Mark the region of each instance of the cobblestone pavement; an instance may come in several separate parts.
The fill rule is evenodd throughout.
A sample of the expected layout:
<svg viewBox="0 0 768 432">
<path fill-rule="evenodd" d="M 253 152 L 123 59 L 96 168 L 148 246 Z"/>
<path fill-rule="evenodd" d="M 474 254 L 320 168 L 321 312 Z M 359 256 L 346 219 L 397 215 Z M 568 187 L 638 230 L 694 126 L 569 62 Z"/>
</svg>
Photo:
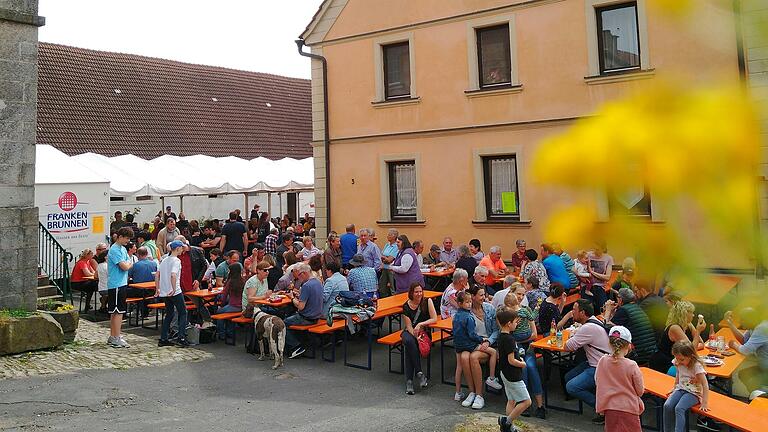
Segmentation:
<svg viewBox="0 0 768 432">
<path fill-rule="evenodd" d="M 127 369 L 141 367 L 163 365 L 181 361 L 199 361 L 213 357 L 213 354 L 193 348 L 157 347 L 157 339 L 133 334 L 123 334 L 132 347 L 125 349 L 110 348 L 105 342 L 109 334 L 107 322 L 99 324 L 80 319 L 75 341 L 58 349 L 0 357 L 0 379 L 14 378 L 41 375 L 68 373 L 86 369 Z"/>
</svg>

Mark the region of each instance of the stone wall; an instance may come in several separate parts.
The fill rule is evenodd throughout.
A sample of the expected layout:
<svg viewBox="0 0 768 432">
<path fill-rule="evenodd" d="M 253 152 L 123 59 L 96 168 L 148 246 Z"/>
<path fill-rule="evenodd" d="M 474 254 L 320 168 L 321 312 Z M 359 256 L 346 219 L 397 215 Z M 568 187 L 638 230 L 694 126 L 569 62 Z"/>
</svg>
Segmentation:
<svg viewBox="0 0 768 432">
<path fill-rule="evenodd" d="M 34 309 L 37 299 L 38 225 L 38 210 L 34 205 L 34 191 L 37 95 L 37 30 L 44 21 L 37 13 L 37 0 L 0 0 L 0 308 L 17 308 Z"/>
</svg>

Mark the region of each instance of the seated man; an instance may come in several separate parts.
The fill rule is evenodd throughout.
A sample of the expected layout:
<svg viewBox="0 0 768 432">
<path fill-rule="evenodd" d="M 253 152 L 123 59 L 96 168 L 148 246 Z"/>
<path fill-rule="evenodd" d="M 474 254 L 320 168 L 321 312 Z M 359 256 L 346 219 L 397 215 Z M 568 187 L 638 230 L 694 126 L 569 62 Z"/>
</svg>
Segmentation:
<svg viewBox="0 0 768 432">
<path fill-rule="evenodd" d="M 372 299 L 377 292 L 378 282 L 375 270 L 372 268 L 364 265 L 364 258 L 362 254 L 355 254 L 349 262 L 348 264 L 351 268 L 347 276 L 348 285 L 350 290 L 358 292 L 364 292 Z"/>
<path fill-rule="evenodd" d="M 618 292 L 618 299 L 617 303 L 610 301 L 606 303 L 604 315 L 607 324 L 614 326 L 624 326 L 630 331 L 634 348 L 628 357 L 641 365 L 645 365 L 656 350 L 656 340 L 654 331 L 649 318 L 636 302 L 636 298 L 634 292 L 628 288 L 621 288 Z"/>
<path fill-rule="evenodd" d="M 422 268 L 434 272 L 436 267 L 449 267 L 449 265 L 440 259 L 440 247 L 435 244 L 431 245 L 429 254 L 423 257 L 423 261 Z M 434 290 L 440 287 L 441 277 L 425 276 L 425 284 L 427 285 L 427 289 Z"/>
<path fill-rule="evenodd" d="M 485 280 L 486 290 L 486 294 L 493 296 L 496 291 L 502 288 L 502 283 L 496 281 L 496 278 L 503 277 L 507 274 L 507 268 L 501 257 L 502 251 L 500 246 L 491 246 L 489 250 L 489 254 L 480 261 L 479 265 L 489 270 Z"/>
<path fill-rule="evenodd" d="M 153 282 L 156 279 L 154 274 L 157 270 L 157 264 L 149 255 L 148 248 L 142 246 L 137 249 L 136 256 L 138 260 L 134 265 L 129 272 L 129 275 L 133 283 Z M 131 297 L 142 297 L 141 292 L 137 295 L 132 295 L 129 291 L 128 296 Z"/>
<path fill-rule="evenodd" d="M 289 291 L 293 289 L 297 289 L 300 287 L 300 283 L 297 282 L 297 275 L 298 263 L 290 265 L 285 272 L 278 280 L 273 290 L 277 292 L 284 291 Z"/>
<path fill-rule="evenodd" d="M 138 260 L 129 271 L 129 276 L 131 279 L 132 283 L 154 282 L 156 273 L 158 268 L 156 262 L 149 254 L 148 248 L 144 246 L 137 249 L 136 256 Z M 127 297 L 132 298 L 147 298 L 147 300 L 141 303 L 141 310 L 142 316 L 146 318 L 149 313 L 147 304 L 154 303 L 153 290 L 146 290 L 139 288 L 132 288 L 129 286 L 126 292 Z"/>
<path fill-rule="evenodd" d="M 496 292 L 493 296 L 491 303 L 494 309 L 496 309 L 504 304 L 504 300 L 506 296 L 511 290 L 512 285 L 517 282 L 517 278 L 512 275 L 508 275 L 504 277 L 502 285 L 502 289 Z M 525 296 L 523 300 L 526 300 Z"/>
<path fill-rule="evenodd" d="M 420 240 L 415 240 L 412 244 L 413 249 L 416 255 L 417 264 L 418 264 L 420 268 L 424 268 L 424 258 L 422 254 L 423 254 L 424 248 L 424 243 Z"/>
<path fill-rule="evenodd" d="M 597 364 L 601 357 L 612 352 L 607 333 L 602 322 L 594 316 L 594 308 L 592 302 L 587 299 L 578 299 L 573 307 L 573 319 L 583 325 L 570 336 L 564 346 L 565 351 L 573 352 L 583 347 L 586 353 L 587 360 L 579 364 L 565 374 L 566 391 L 584 402 L 591 407 L 595 407 L 596 399 L 596 386 L 594 377 Z M 599 424 L 604 423 L 604 416 L 598 415 L 592 421 Z"/>
<path fill-rule="evenodd" d="M 556 282 L 565 288 L 570 288 L 571 281 L 565 266 L 561 258 L 554 253 L 554 248 L 549 244 L 545 243 L 541 245 L 541 250 L 542 264 L 546 271 L 547 276 L 550 282 Z"/>
<path fill-rule="evenodd" d="M 650 288 L 651 284 L 645 280 L 636 280 L 634 290 L 636 297 L 636 302 L 643 311 L 645 312 L 649 319 L 655 335 L 655 339 L 658 341 L 663 333 L 666 326 L 666 322 L 669 311 L 669 307 L 663 298 L 655 293 Z"/>
<path fill-rule="evenodd" d="M 307 263 L 297 263 L 295 269 L 297 280 L 301 285 L 300 289 L 294 289 L 286 293 L 291 300 L 292 305 L 296 308 L 297 312 L 284 320 L 287 329 L 286 336 L 286 351 L 291 353 L 289 357 L 291 359 L 301 356 L 305 351 L 300 338 L 304 336 L 304 332 L 291 330 L 289 326 L 298 325 L 316 324 L 318 320 L 323 318 L 323 285 L 319 280 L 311 277 L 311 269 Z"/>
<path fill-rule="evenodd" d="M 579 286 L 579 282 L 577 277 L 574 271 L 575 263 L 571 256 L 567 252 L 563 251 L 561 245 L 558 243 L 551 243 L 555 255 L 559 256 L 564 265 L 570 281 L 570 287 L 565 287 L 567 292 Z"/>
<path fill-rule="evenodd" d="M 486 279 L 488 278 L 489 274 L 488 268 L 480 265 L 475 268 L 473 275 L 473 279 L 472 284 L 480 287 L 485 290 L 486 288 Z"/>
<path fill-rule="evenodd" d="M 225 281 L 229 274 L 229 266 L 236 263 L 240 263 L 240 252 L 232 250 L 225 253 L 224 256 L 227 258 L 217 266 L 215 272 L 215 287 L 223 287 Z"/>
<path fill-rule="evenodd" d="M 453 249 L 453 240 L 449 237 L 445 237 L 443 244 L 443 248 L 440 252 L 439 257 L 440 261 L 445 263 L 449 266 L 454 266 L 459 257 L 457 249 Z"/>
<path fill-rule="evenodd" d="M 336 300 L 338 293 L 344 291 L 349 291 L 349 285 L 347 279 L 340 272 L 340 265 L 333 261 L 326 264 L 325 275 L 325 281 L 323 289 L 323 313 L 324 317 L 327 317 L 331 306 Z"/>
<path fill-rule="evenodd" d="M 744 308 L 740 314 L 741 327 L 752 329 L 742 333 L 733 322 L 733 315 L 731 311 L 726 312 L 724 318 L 736 339 L 729 342 L 729 347 L 748 357 L 753 355 L 758 365 L 741 369 L 737 374 L 748 390 L 754 393 L 768 391 L 768 319 L 761 318 L 754 308 Z"/>
</svg>

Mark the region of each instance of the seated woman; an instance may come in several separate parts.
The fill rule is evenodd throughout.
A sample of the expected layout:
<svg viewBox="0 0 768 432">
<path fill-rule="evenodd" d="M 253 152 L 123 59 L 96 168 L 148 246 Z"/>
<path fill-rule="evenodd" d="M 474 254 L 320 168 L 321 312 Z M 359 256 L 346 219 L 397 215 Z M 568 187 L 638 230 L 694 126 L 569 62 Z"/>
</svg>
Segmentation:
<svg viewBox="0 0 768 432">
<path fill-rule="evenodd" d="M 537 364 L 534 350 L 530 348 L 530 343 L 537 339 L 537 331 L 535 323 L 537 317 L 537 313 L 533 311 L 527 306 L 520 305 L 526 296 L 526 287 L 518 285 L 514 292 L 510 292 L 505 299 L 504 305 L 517 313 L 520 320 L 512 335 L 518 345 L 526 349 L 525 360 L 526 366 L 523 370 L 523 380 L 530 388 L 536 402 L 536 408 L 535 415 L 540 418 L 546 418 L 546 412 L 543 400 L 543 389 L 540 376 L 537 369 Z"/>
<path fill-rule="evenodd" d="M 695 306 L 691 303 L 681 299 L 672 305 L 667 319 L 665 328 L 658 343 L 657 351 L 651 357 L 649 361 L 649 367 L 657 371 L 667 374 L 672 366 L 672 361 L 674 357 L 672 353 L 672 347 L 676 341 L 688 341 L 693 343 L 697 350 L 703 348 L 703 342 L 700 336 L 701 332 L 706 329 L 706 323 L 700 314 L 696 326 L 692 325 L 695 310 Z"/>
<path fill-rule="evenodd" d="M 533 249 L 529 249 L 525 251 L 525 255 L 528 261 L 524 265 L 520 275 L 526 282 L 530 277 L 534 276 L 539 282 L 539 288 L 548 292 L 550 283 L 546 270 L 542 263 L 538 259 L 538 253 Z"/>
<path fill-rule="evenodd" d="M 324 282 L 325 276 L 323 273 L 323 267 L 322 262 L 321 255 L 314 255 L 309 259 L 308 263 L 310 267 L 311 271 L 311 276 L 317 279 L 322 282 Z"/>
<path fill-rule="evenodd" d="M 485 382 L 487 385 L 496 390 L 501 390 L 502 386 L 499 379 L 496 376 L 497 354 L 494 348 L 499 334 L 499 327 L 495 317 L 496 311 L 489 302 L 486 301 L 485 290 L 481 285 L 473 285 L 466 290 L 471 296 L 472 303 L 470 312 L 475 319 L 475 333 L 488 342 L 488 347 L 482 350 L 484 354 L 489 355 L 490 361 L 488 362 L 489 368 L 489 377 Z"/>
<path fill-rule="evenodd" d="M 302 238 L 303 248 L 298 252 L 297 257 L 299 260 L 306 261 L 312 257 L 316 255 L 321 255 L 322 251 L 313 244 L 313 240 L 311 236 L 306 236 Z"/>
<path fill-rule="evenodd" d="M 296 255 L 292 250 L 289 250 L 283 253 L 283 255 L 284 264 L 283 269 L 282 269 L 284 273 L 286 272 L 288 267 L 299 262 L 299 260 Z"/>
<path fill-rule="evenodd" d="M 555 332 L 566 324 L 570 318 L 571 314 L 569 312 L 564 318 L 562 313 L 567 297 L 567 295 L 562 285 L 556 282 L 551 284 L 550 294 L 540 306 L 538 316 L 538 323 L 537 328 L 542 335 L 547 336 L 552 332 Z M 557 327 L 556 329 L 551 329 L 553 320 Z"/>
<path fill-rule="evenodd" d="M 108 294 L 108 268 L 107 257 L 108 251 L 104 250 L 97 255 L 96 254 L 95 260 L 97 264 L 97 269 L 98 289 L 100 297 L 100 307 L 97 313 L 107 314 Z"/>
<path fill-rule="evenodd" d="M 283 275 L 283 269 L 277 266 L 273 256 L 270 254 L 266 254 L 262 260 L 265 261 L 271 266 L 269 269 L 267 278 L 269 289 L 274 290 L 276 286 L 278 281 Z"/>
<path fill-rule="evenodd" d="M 427 379 L 421 368 L 420 353 L 417 338 L 422 332 L 431 339 L 429 326 L 437 321 L 437 315 L 433 300 L 423 297 L 423 284 L 414 281 L 408 289 L 408 299 L 403 305 L 403 323 L 404 327 L 401 336 L 405 364 L 406 394 L 413 395 L 414 391 L 413 379 L 418 378 L 420 388 L 425 388 L 427 384 Z"/>
<path fill-rule="evenodd" d="M 244 317 L 253 317 L 253 310 L 260 307 L 255 301 L 266 299 L 272 295 L 272 291 L 269 287 L 268 282 L 268 276 L 271 265 L 265 261 L 261 261 L 255 265 L 255 274 L 246 281 L 242 294 L 242 305 L 246 307 L 243 312 Z"/>
<path fill-rule="evenodd" d="M 490 347 L 489 339 L 480 336 L 477 332 L 477 324 L 485 325 L 485 319 L 479 319 L 471 312 L 474 296 L 467 291 L 457 292 L 456 298 L 459 308 L 452 320 L 452 331 L 454 339 L 454 347 L 459 361 L 456 366 L 458 378 L 462 370 L 467 372 L 467 382 L 470 392 L 468 396 L 462 401 L 462 406 L 481 410 L 484 406 L 482 372 L 481 364 L 489 361 L 489 366 L 496 363 L 496 351 Z M 455 400 L 461 400 L 462 395 L 458 391 Z M 479 290 L 484 298 L 484 290 Z M 498 336 L 498 329 L 496 329 L 496 336 Z M 461 380 L 457 380 L 458 387 Z M 485 329 L 479 329 L 482 333 Z"/>
<path fill-rule="evenodd" d="M 97 269 L 92 265 L 95 264 L 94 257 L 94 253 L 89 249 L 84 249 L 81 253 L 72 271 L 70 279 L 72 283 L 72 289 L 80 291 L 86 294 L 84 313 L 87 313 L 91 308 L 91 300 L 98 287 L 98 282 L 96 279 L 96 273 Z"/>
<path fill-rule="evenodd" d="M 239 262 L 229 265 L 229 273 L 225 282 L 221 296 L 223 306 L 218 308 L 217 313 L 242 312 L 242 300 L 244 285 L 245 284 L 242 275 L 242 268 Z M 228 320 L 218 320 L 217 325 L 217 330 L 220 338 L 229 337 L 234 336 L 234 323 Z"/>
</svg>

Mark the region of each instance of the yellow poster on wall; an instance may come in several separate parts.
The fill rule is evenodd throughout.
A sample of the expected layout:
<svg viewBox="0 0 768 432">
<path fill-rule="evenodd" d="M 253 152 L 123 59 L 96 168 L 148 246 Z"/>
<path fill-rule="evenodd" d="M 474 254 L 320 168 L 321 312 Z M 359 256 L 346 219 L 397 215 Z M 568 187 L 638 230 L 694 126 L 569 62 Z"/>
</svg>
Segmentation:
<svg viewBox="0 0 768 432">
<path fill-rule="evenodd" d="M 97 234 L 103 234 L 104 232 L 104 216 L 93 216 L 92 221 L 92 233 Z"/>
<path fill-rule="evenodd" d="M 502 192 L 502 213 L 517 213 L 516 192 Z"/>
</svg>

